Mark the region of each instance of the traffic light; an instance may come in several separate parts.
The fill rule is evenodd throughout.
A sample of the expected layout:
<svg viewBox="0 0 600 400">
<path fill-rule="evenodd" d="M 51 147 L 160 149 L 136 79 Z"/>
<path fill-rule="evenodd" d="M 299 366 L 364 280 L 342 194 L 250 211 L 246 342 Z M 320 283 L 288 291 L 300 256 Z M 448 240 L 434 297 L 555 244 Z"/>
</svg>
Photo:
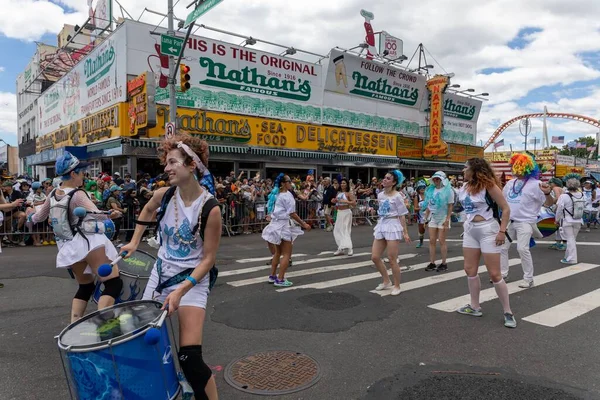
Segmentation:
<svg viewBox="0 0 600 400">
<path fill-rule="evenodd" d="M 186 92 L 191 86 L 189 82 L 191 78 L 190 77 L 189 73 L 190 69 L 190 67 L 185 64 L 180 64 L 180 84 L 181 92 Z"/>
</svg>

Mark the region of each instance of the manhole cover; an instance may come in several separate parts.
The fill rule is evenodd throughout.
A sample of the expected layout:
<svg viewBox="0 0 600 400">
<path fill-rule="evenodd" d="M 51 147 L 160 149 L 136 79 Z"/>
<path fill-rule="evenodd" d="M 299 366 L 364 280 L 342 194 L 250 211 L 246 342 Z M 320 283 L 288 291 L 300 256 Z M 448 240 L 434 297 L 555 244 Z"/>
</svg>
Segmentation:
<svg viewBox="0 0 600 400">
<path fill-rule="evenodd" d="M 315 384 L 322 376 L 317 362 L 312 358 L 302 353 L 286 351 L 267 351 L 246 356 L 231 363 L 226 367 L 224 376 L 227 383 L 235 388 L 248 393 L 263 395 L 282 395 L 301 391 Z"/>
<path fill-rule="evenodd" d="M 355 307 L 361 304 L 361 300 L 356 296 L 346 293 L 316 293 L 314 294 L 309 294 L 298 298 L 298 301 L 310 307 L 322 310 L 331 311 L 339 311 Z"/>
</svg>

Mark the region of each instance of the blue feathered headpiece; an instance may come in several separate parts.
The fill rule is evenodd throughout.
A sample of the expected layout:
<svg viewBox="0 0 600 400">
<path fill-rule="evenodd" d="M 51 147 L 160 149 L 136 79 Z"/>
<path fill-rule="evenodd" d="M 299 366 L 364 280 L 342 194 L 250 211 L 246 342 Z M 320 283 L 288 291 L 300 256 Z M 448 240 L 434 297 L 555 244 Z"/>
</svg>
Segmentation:
<svg viewBox="0 0 600 400">
<path fill-rule="evenodd" d="M 267 214 L 271 214 L 274 208 L 277 197 L 280 191 L 280 185 L 285 175 L 281 172 L 276 178 L 274 182 L 274 186 L 271 192 L 268 197 L 267 210 Z"/>
<path fill-rule="evenodd" d="M 403 174 L 400 170 L 394 170 L 391 172 L 396 178 L 397 182 L 396 187 L 399 188 L 405 180 L 405 178 Z"/>
</svg>

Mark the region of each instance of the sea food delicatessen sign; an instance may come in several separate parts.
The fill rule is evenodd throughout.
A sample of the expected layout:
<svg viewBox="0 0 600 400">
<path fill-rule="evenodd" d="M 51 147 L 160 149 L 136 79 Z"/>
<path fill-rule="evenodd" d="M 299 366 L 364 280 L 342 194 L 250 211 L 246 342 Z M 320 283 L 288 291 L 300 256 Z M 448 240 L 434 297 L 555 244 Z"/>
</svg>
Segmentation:
<svg viewBox="0 0 600 400">
<path fill-rule="evenodd" d="M 189 109 L 178 109 L 178 127 L 195 135 L 199 135 L 209 141 L 225 141 L 242 143 L 253 146 L 306 150 L 313 151 L 370 154 L 390 156 L 395 156 L 397 149 L 397 135 L 310 124 L 297 123 L 264 118 L 250 117 L 239 115 L 211 112 Z M 149 130 L 149 137 L 161 137 L 164 133 L 164 127 L 169 118 L 168 107 L 158 106 L 157 112 L 158 118 L 157 127 Z"/>
</svg>

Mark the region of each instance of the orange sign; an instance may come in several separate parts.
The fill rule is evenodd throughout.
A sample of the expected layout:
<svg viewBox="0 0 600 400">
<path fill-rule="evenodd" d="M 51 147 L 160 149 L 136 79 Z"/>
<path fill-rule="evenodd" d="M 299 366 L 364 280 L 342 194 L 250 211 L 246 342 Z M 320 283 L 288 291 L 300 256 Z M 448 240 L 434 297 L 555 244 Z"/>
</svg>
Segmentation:
<svg viewBox="0 0 600 400">
<path fill-rule="evenodd" d="M 410 138 L 398 136 L 397 141 L 397 157 L 402 158 L 421 158 L 423 153 L 423 139 Z"/>
<path fill-rule="evenodd" d="M 449 82 L 449 77 L 441 75 L 437 75 L 428 81 L 427 82 L 427 88 L 430 92 L 431 96 L 430 105 L 430 118 L 429 125 L 430 137 L 429 142 L 424 146 L 423 156 L 432 158 L 435 157 L 444 157 L 448 155 L 448 146 L 442 139 L 443 117 L 443 102 L 444 92 Z"/>
<path fill-rule="evenodd" d="M 568 174 L 573 173 L 579 174 L 580 175 L 584 175 L 585 173 L 585 167 L 579 167 L 563 165 L 556 165 L 555 174 L 556 177 L 563 177 Z"/>
<path fill-rule="evenodd" d="M 129 103 L 128 111 L 129 123 L 129 134 L 133 135 L 137 135 L 140 129 L 149 128 L 156 126 L 156 106 L 154 101 L 155 91 L 154 75 L 150 72 L 146 72 L 127 82 L 127 88 Z"/>
</svg>

